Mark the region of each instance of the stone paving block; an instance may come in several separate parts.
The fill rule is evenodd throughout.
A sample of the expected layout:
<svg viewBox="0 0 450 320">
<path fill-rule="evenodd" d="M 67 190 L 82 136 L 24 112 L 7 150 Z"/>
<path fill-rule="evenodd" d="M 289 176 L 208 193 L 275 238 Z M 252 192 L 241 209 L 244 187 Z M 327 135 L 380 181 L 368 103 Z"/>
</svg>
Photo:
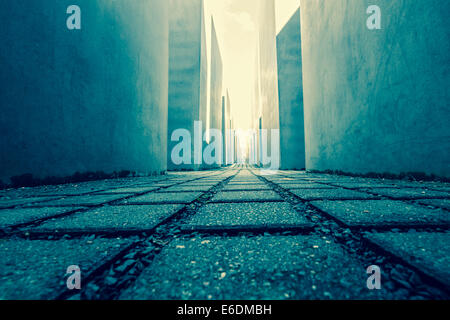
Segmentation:
<svg viewBox="0 0 450 320">
<path fill-rule="evenodd" d="M 345 200 L 350 199 L 348 200 L 359 199 L 369 199 L 374 198 L 374 196 L 366 193 L 351 190 L 341 189 L 295 189 L 291 190 L 292 193 L 305 200 Z"/>
<path fill-rule="evenodd" d="M 362 191 L 370 192 L 381 196 L 385 196 L 390 197 L 396 199 L 416 199 L 437 198 L 446 198 L 444 197 L 450 198 L 450 193 L 431 190 L 424 189 L 406 188 L 399 189 L 389 188 L 372 188 L 370 189 L 365 189 Z"/>
<path fill-rule="evenodd" d="M 146 183 L 137 185 L 138 187 L 142 187 L 142 188 L 146 187 L 151 188 L 157 188 L 171 186 L 175 184 L 176 183 L 170 182 L 162 182 L 160 183 Z"/>
<path fill-rule="evenodd" d="M 305 183 L 301 184 L 287 184 L 279 185 L 285 189 L 291 190 L 296 189 L 338 189 L 335 187 L 323 184 L 313 183 Z"/>
<path fill-rule="evenodd" d="M 450 193 L 450 187 L 447 183 L 447 185 L 428 185 L 427 188 L 437 191 L 445 192 Z"/>
<path fill-rule="evenodd" d="M 311 202 L 312 205 L 336 218 L 349 226 L 355 227 L 360 226 L 387 227 L 391 226 L 418 225 L 444 225 L 450 223 L 450 213 L 444 211 L 439 209 L 430 209 L 400 201 L 384 200 L 348 200 L 346 201 L 317 201 Z"/>
<path fill-rule="evenodd" d="M 436 207 L 445 209 L 450 210 L 450 199 L 420 199 L 422 200 L 418 200 L 417 202 L 424 205 Z"/>
<path fill-rule="evenodd" d="M 156 192 L 145 195 L 128 199 L 123 201 L 122 203 L 127 204 L 142 204 L 163 203 L 181 203 L 186 204 L 191 202 L 195 200 L 203 194 L 199 192 Z"/>
<path fill-rule="evenodd" d="M 257 201 L 262 201 L 260 202 L 269 201 L 282 201 L 281 197 L 273 191 L 222 191 L 215 195 L 211 201 L 212 202 L 234 202 Z"/>
<path fill-rule="evenodd" d="M 108 203 L 112 201 L 118 200 L 127 196 L 123 194 L 117 194 L 111 195 L 105 194 L 107 195 L 92 195 L 76 196 L 72 196 L 61 198 L 45 203 L 46 206 L 95 206 Z"/>
<path fill-rule="evenodd" d="M 26 223 L 34 221 L 39 219 L 46 218 L 81 209 L 78 207 L 61 208 L 55 207 L 48 207 L 44 208 L 26 208 L 6 209 L 0 210 L 0 228 L 4 228 Z"/>
<path fill-rule="evenodd" d="M 193 181 L 195 182 L 189 182 L 185 184 L 179 185 L 182 186 L 207 186 L 212 187 L 218 184 L 219 183 L 214 182 L 210 183 L 212 182 L 207 183 L 209 182 L 204 182 L 198 181 L 200 182 Z"/>
<path fill-rule="evenodd" d="M 62 196 L 74 196 L 97 192 L 109 189 L 117 188 L 123 186 L 124 184 L 116 180 L 107 180 L 110 182 L 100 181 L 95 181 L 82 183 L 72 184 L 51 185 L 28 188 L 11 189 L 0 191 L 0 197 L 5 196 L 11 198 L 47 197 Z M 126 185 L 134 184 L 128 181 Z"/>
<path fill-rule="evenodd" d="M 367 239 L 405 261 L 425 273 L 442 282 L 448 287 L 450 286 L 450 270 L 448 267 L 450 264 L 450 233 L 409 232 L 407 233 L 377 233 L 366 235 Z"/>
<path fill-rule="evenodd" d="M 257 179 L 253 179 L 239 180 L 231 179 L 229 183 L 235 184 L 234 183 L 246 184 L 250 184 L 261 183 L 261 180 Z"/>
<path fill-rule="evenodd" d="M 237 227 L 256 228 L 262 229 L 270 227 L 297 227 L 302 228 L 311 227 L 312 225 L 308 220 L 293 209 L 288 203 L 272 202 L 266 203 L 227 203 L 207 204 L 191 218 L 186 223 L 185 229 L 228 229 Z"/>
<path fill-rule="evenodd" d="M 274 180 L 270 182 L 272 182 L 278 184 L 282 186 L 287 185 L 285 186 L 300 184 L 302 185 L 307 184 L 312 184 L 312 182 L 307 180 L 299 180 L 281 181 Z"/>
<path fill-rule="evenodd" d="M 188 191 L 195 192 L 207 192 L 210 188 L 211 190 L 212 186 L 198 186 L 200 185 L 194 186 L 183 185 L 179 186 L 176 186 L 170 187 L 166 189 L 161 190 L 160 192 L 184 192 Z"/>
<path fill-rule="evenodd" d="M 101 194 L 126 194 L 143 193 L 153 191 L 159 189 L 158 187 L 126 187 L 122 188 L 108 190 L 105 190 L 94 194 L 94 195 Z"/>
<path fill-rule="evenodd" d="M 245 185 L 241 184 L 235 185 L 237 184 L 228 184 L 221 190 L 228 191 L 236 191 L 255 190 L 270 190 L 272 189 L 268 186 L 264 184 L 260 183 L 257 183 L 253 184 L 249 184 Z"/>
<path fill-rule="evenodd" d="M 259 236 L 250 238 L 244 237 L 233 237 L 227 238 L 211 237 L 175 240 L 162 250 L 150 266 L 142 273 L 134 284 L 122 293 L 120 299 L 182 299 L 201 300 L 222 299 L 226 300 L 283 299 L 363 299 L 381 297 L 390 297 L 386 290 L 368 290 L 366 286 L 366 266 L 361 265 L 358 261 L 351 257 L 338 245 L 329 240 L 314 236 Z"/>
<path fill-rule="evenodd" d="M 333 183 L 333 185 L 346 188 L 352 189 L 373 188 L 396 188 L 396 185 L 392 183 L 377 183 L 357 182 L 336 182 L 338 183 Z"/>
<path fill-rule="evenodd" d="M 0 300 L 20 300 L 53 299 L 59 294 L 68 290 L 66 284 L 66 272 L 68 267 L 72 265 L 78 265 L 81 270 L 82 279 L 85 277 L 107 259 L 111 258 L 127 246 L 131 244 L 131 240 L 117 239 L 97 239 L 89 240 L 85 239 L 71 240 L 34 240 L 12 239 L 0 239 Z"/>
<path fill-rule="evenodd" d="M 69 232 L 86 232 L 107 231 L 108 233 L 119 232 L 147 231 L 152 229 L 162 221 L 179 211 L 184 206 L 179 204 L 171 204 L 167 205 L 130 205 L 106 206 L 75 214 L 61 218 L 49 220 L 40 225 L 31 229 L 34 232 L 56 232 L 60 233 Z"/>
<path fill-rule="evenodd" d="M 228 185 L 232 186 L 236 186 L 245 185 L 243 186 L 250 185 L 254 185 L 258 184 L 261 185 L 265 185 L 264 183 L 260 181 L 254 182 L 235 182 L 231 180 L 227 183 L 227 187 Z"/>
<path fill-rule="evenodd" d="M 186 183 L 189 184 L 196 184 L 211 185 L 218 185 L 216 184 L 220 183 L 226 179 L 221 179 L 219 180 L 198 180 L 191 182 Z"/>
<path fill-rule="evenodd" d="M 32 205 L 39 204 L 53 200 L 58 198 L 50 197 L 29 197 L 31 198 L 26 198 L 6 199 L 0 199 L 0 209 L 5 208 L 20 206 L 27 206 Z"/>
</svg>

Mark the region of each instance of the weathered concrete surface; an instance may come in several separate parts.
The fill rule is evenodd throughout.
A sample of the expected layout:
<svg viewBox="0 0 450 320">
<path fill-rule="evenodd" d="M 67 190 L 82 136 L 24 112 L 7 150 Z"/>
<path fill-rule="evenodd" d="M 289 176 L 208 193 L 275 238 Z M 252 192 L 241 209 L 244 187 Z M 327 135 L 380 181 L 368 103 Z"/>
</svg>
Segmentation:
<svg viewBox="0 0 450 320">
<path fill-rule="evenodd" d="M 262 201 L 277 201 L 282 199 L 277 194 L 272 191 L 225 191 L 219 193 L 212 198 L 212 202 L 242 202 L 257 201 L 261 202 Z"/>
<path fill-rule="evenodd" d="M 450 273 L 448 267 L 450 260 L 450 233 L 438 233 L 416 232 L 411 232 L 406 234 L 386 233 L 376 233 L 368 235 L 367 238 L 371 241 L 398 256 L 406 260 L 411 264 L 429 274 L 437 278 L 447 286 L 450 286 Z"/>
<path fill-rule="evenodd" d="M 365 283 L 364 267 L 335 243 L 319 237 L 300 236 L 288 237 L 277 236 L 271 237 L 243 237 L 230 238 L 212 237 L 197 237 L 190 239 L 179 239 L 168 245 L 155 260 L 152 267 L 145 270 L 138 279 L 135 284 L 122 294 L 121 299 L 178 299 L 209 300 L 300 299 L 366 299 L 392 295 L 388 292 L 369 291 L 361 284 Z M 173 266 L 178 272 L 172 272 L 164 266 Z M 290 262 L 285 264 L 287 257 Z"/>
<path fill-rule="evenodd" d="M 301 48 L 300 17 L 300 9 L 298 9 L 277 36 L 277 54 L 278 76 L 279 109 L 280 135 L 280 169 L 300 170 L 305 168 L 305 147 L 304 126 L 303 103 Z"/>
<path fill-rule="evenodd" d="M 261 128 L 269 130 L 267 137 L 267 144 L 266 153 L 268 157 L 272 157 L 272 144 L 279 143 L 279 141 L 272 141 L 270 129 L 280 129 L 278 95 L 277 66 L 276 31 L 275 18 L 275 4 L 274 0 L 262 0 L 258 2 L 258 20 L 259 42 L 258 48 L 259 62 L 259 85 L 261 120 L 262 118 Z M 276 160 L 279 162 L 279 158 Z"/>
<path fill-rule="evenodd" d="M 222 126 L 222 94 L 223 72 L 223 67 L 221 54 L 214 21 L 212 18 L 211 27 L 211 64 L 210 95 L 210 129 L 216 129 L 221 130 Z"/>
<path fill-rule="evenodd" d="M 68 176 L 76 172 L 97 171 L 109 172 L 127 170 L 149 173 L 166 171 L 168 42 L 167 0 L 136 0 L 131 2 L 102 0 L 81 0 L 76 2 L 81 8 L 82 30 L 68 30 L 66 26 L 66 11 L 71 1 L 56 1 L 20 0 L 3 2 L 0 14 L 2 22 L 0 56 L 2 67 L 0 78 L 1 111 L 0 116 L 0 178 L 6 183 L 10 177 L 29 173 L 40 178 L 51 176 Z"/>
<path fill-rule="evenodd" d="M 412 193 L 409 200 L 396 201 L 385 199 L 330 201 L 325 199 L 341 197 L 335 190 L 351 191 L 331 185 L 350 183 L 359 191 L 357 198 L 372 197 L 363 189 L 370 185 L 392 184 L 397 189 L 411 189 L 450 190 L 449 183 L 370 179 L 292 171 L 279 171 L 277 175 L 259 176 L 260 170 L 234 166 L 226 169 L 197 172 L 170 172 L 164 177 L 143 177 L 87 182 L 77 186 L 70 184 L 51 187 L 20 188 L 0 191 L 0 196 L 12 199 L 33 199 L 44 193 L 49 197 L 45 202 L 35 203 L 33 208 L 18 207 L 0 210 L 0 225 L 15 229 L 4 228 L 0 234 L 0 298 L 33 299 L 52 298 L 66 291 L 70 299 L 168 298 L 233 299 L 334 299 L 448 299 L 448 286 L 436 286 L 436 282 L 448 284 L 448 230 L 449 210 L 434 208 L 450 198 L 449 194 L 431 207 L 421 199 L 420 193 Z M 111 198 L 95 194 L 95 208 L 82 208 L 76 212 L 66 212 L 74 209 L 51 207 L 61 203 L 58 195 L 101 191 L 106 194 L 118 188 L 125 189 L 128 200 L 114 205 L 108 204 Z M 65 284 L 66 267 L 77 263 L 82 269 L 82 287 L 80 291 L 67 292 Z M 369 290 L 366 285 L 368 265 L 379 265 L 382 271 L 382 290 Z M 294 195 L 297 190 L 310 190 L 319 183 L 332 189 L 322 189 L 313 196 L 319 201 L 305 205 L 302 194 Z M 90 198 L 85 195 L 66 197 L 66 203 L 81 203 Z M 368 240 L 384 249 L 373 252 Z M 105 270 L 88 279 L 88 274 L 94 269 Z M 435 281 L 414 272 L 410 264 Z M 225 191 L 241 187 L 248 191 Z M 361 237 L 361 226 L 371 229 L 363 233 Z M 150 231 L 159 223 L 157 233 Z M 302 189 L 287 189 L 299 185 Z M 255 191 L 263 186 L 267 191 Z M 33 221 L 32 225 L 18 226 Z M 122 255 L 117 254 L 126 247 Z"/>
<path fill-rule="evenodd" d="M 202 132 L 205 128 L 206 122 L 207 67 L 206 44 L 203 8 L 203 0 L 169 0 L 170 16 L 169 31 L 169 79 L 168 118 L 168 170 L 198 169 L 199 164 L 195 165 L 194 140 L 194 121 L 202 120 Z M 180 142 L 171 140 L 172 133 L 178 129 L 184 129 L 189 131 L 192 139 L 191 148 L 191 164 L 176 165 L 171 159 L 172 148 Z"/>
<path fill-rule="evenodd" d="M 226 111 L 227 105 L 228 97 L 223 95 L 222 100 L 221 125 L 222 141 L 222 166 L 226 166 L 227 163 L 226 159 L 227 155 L 227 142 L 226 138 L 227 120 L 227 109 Z"/>
<path fill-rule="evenodd" d="M 346 224 L 352 226 L 375 226 L 381 223 L 386 226 L 393 225 L 408 225 L 413 227 L 415 225 L 441 225 L 450 224 L 450 214 L 440 209 L 432 209 L 405 203 L 401 201 L 383 200 L 375 200 L 359 201 L 352 200 L 348 201 L 317 201 L 311 203 L 316 207 L 340 220 Z"/>
<path fill-rule="evenodd" d="M 311 227 L 310 223 L 304 216 L 300 216 L 288 203 L 264 202 L 261 203 L 230 203 L 208 204 L 201 209 L 196 215 L 187 221 L 187 227 L 194 229 L 201 228 L 217 229 L 235 227 L 250 227 L 262 229 L 267 228 L 272 225 L 282 228 L 294 226 L 299 227 Z"/>
<path fill-rule="evenodd" d="M 251 117 L 251 127 L 254 131 L 253 135 L 252 154 L 252 164 L 256 165 L 260 165 L 261 159 L 260 152 L 261 154 L 260 143 L 260 133 L 259 129 L 261 129 L 260 122 L 261 115 L 262 111 L 261 112 L 260 85 L 260 67 L 259 44 L 259 40 L 256 45 L 255 52 L 254 78 L 254 85 L 252 94 Z"/>
<path fill-rule="evenodd" d="M 230 95 L 228 90 L 226 90 L 225 116 L 225 128 L 224 126 L 225 133 L 224 137 L 225 145 L 225 151 L 224 155 L 225 159 L 225 165 L 229 165 L 233 164 L 233 146 L 232 139 L 233 135 L 231 129 L 232 131 L 232 115 Z"/>
<path fill-rule="evenodd" d="M 83 238 L 72 240 L 59 240 L 55 241 L 14 239 L 2 240 L 0 244 L 0 298 L 4 300 L 8 299 L 17 300 L 54 299 L 60 294 L 68 290 L 66 284 L 66 271 L 69 266 L 76 265 L 80 267 L 82 277 L 89 274 L 105 260 L 114 255 L 132 242 L 126 239 L 98 239 L 92 240 Z"/>
<path fill-rule="evenodd" d="M 324 170 L 328 169 L 360 173 L 375 172 L 382 173 L 421 172 L 449 177 L 450 173 L 450 110 L 448 106 L 450 95 L 448 88 L 450 68 L 449 58 L 450 40 L 446 13 L 450 11 L 450 2 L 437 0 L 399 1 L 338 0 L 328 1 L 301 0 L 301 17 L 306 140 L 306 169 Z M 370 30 L 366 27 L 367 7 L 373 4 L 379 5 L 382 13 L 382 30 Z"/>
<path fill-rule="evenodd" d="M 140 205 L 118 206 L 105 206 L 87 211 L 70 215 L 59 219 L 52 219 L 33 229 L 38 232 L 53 232 L 63 234 L 73 232 L 93 232 L 107 230 L 112 233 L 115 232 L 149 231 L 163 220 L 168 218 L 182 208 L 182 205 L 176 204 L 166 204 L 164 205 Z"/>
<path fill-rule="evenodd" d="M 0 228 L 10 227 L 27 223 L 37 220 L 55 216 L 59 215 L 79 209 L 81 209 L 76 207 L 72 208 L 47 207 L 45 208 L 28 208 L 12 209 L 8 209 L 0 210 Z"/>
<path fill-rule="evenodd" d="M 189 203 L 193 201 L 202 194 L 198 192 L 165 192 L 163 193 L 151 193 L 147 195 L 140 196 L 129 200 L 126 200 L 122 203 L 127 204 L 154 204 L 152 203 L 164 204 L 169 203 L 167 204 Z"/>
</svg>

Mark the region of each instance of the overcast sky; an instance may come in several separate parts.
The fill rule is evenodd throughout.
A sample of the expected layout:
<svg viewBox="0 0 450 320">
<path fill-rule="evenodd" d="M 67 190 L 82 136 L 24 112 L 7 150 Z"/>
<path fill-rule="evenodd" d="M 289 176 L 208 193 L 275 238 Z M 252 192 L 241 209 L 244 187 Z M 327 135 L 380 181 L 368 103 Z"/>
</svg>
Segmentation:
<svg viewBox="0 0 450 320">
<path fill-rule="evenodd" d="M 211 17 L 213 15 L 218 35 L 221 52 L 224 66 L 224 88 L 229 88 L 236 127 L 243 128 L 248 128 L 250 121 L 250 111 L 251 95 L 253 91 L 254 75 L 255 41 L 257 36 L 256 31 L 256 7 L 259 0 L 205 0 L 205 16 L 207 39 L 210 39 Z M 276 18 L 277 32 L 281 29 L 299 6 L 300 0 L 275 0 L 276 6 Z M 211 52 L 208 40 L 208 56 Z"/>
</svg>

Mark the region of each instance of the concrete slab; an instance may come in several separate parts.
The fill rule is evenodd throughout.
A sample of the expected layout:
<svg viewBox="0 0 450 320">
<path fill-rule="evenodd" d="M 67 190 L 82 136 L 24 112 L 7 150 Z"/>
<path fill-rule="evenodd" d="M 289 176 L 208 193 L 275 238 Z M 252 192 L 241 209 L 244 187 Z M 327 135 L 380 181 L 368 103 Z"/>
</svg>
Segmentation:
<svg viewBox="0 0 450 320">
<path fill-rule="evenodd" d="M 193 192 L 205 192 L 212 188 L 215 185 L 211 186 L 202 186 L 198 185 L 194 186 L 183 185 L 179 186 L 176 186 L 161 190 L 160 192 L 184 192 L 188 191 Z"/>
<path fill-rule="evenodd" d="M 79 207 L 60 208 L 56 207 L 49 207 L 45 208 L 26 208 L 6 209 L 0 210 L 0 228 L 10 227 L 16 225 L 22 224 L 34 221 L 39 219 L 46 218 L 53 216 L 80 209 Z"/>
<path fill-rule="evenodd" d="M 355 191 L 351 190 L 341 189 L 294 189 L 290 192 L 305 200 L 342 200 L 351 199 L 349 200 L 356 199 L 370 199 L 375 197 L 369 194 Z"/>
<path fill-rule="evenodd" d="M 107 259 L 111 258 L 132 242 L 130 240 L 118 239 L 98 239 L 54 240 L 50 241 L 44 240 L 0 239 L 0 299 L 10 300 L 17 299 L 23 300 L 38 299 L 51 299 L 66 291 L 66 271 L 69 266 L 76 265 L 80 266 L 82 279 Z"/>
<path fill-rule="evenodd" d="M 396 199 L 415 199 L 438 198 L 450 198 L 450 193 L 438 191 L 424 189 L 408 188 L 397 189 L 389 188 L 373 188 L 369 189 L 365 189 L 361 191 L 370 192 L 381 196 L 385 196 L 390 197 Z"/>
<path fill-rule="evenodd" d="M 232 186 L 247 185 L 264 184 L 263 182 L 259 181 L 251 181 L 247 182 L 245 181 L 241 182 L 237 182 L 232 180 L 227 183 L 227 186 Z"/>
<path fill-rule="evenodd" d="M 108 233 L 119 232 L 146 231 L 153 229 L 158 224 L 175 213 L 180 210 L 183 206 L 178 204 L 172 204 L 168 205 L 138 205 L 116 206 L 107 206 L 57 219 L 53 219 L 31 229 L 34 232 L 58 232 L 58 233 L 107 231 Z"/>
<path fill-rule="evenodd" d="M 303 107 L 302 64 L 301 49 L 300 8 L 293 15 L 276 37 L 277 47 L 277 60 L 278 82 L 280 138 L 280 148 L 281 168 L 286 169 L 305 169 L 305 145 Z"/>
<path fill-rule="evenodd" d="M 189 131 L 191 137 L 195 137 L 194 121 L 202 121 L 202 135 L 206 125 L 207 65 L 207 61 L 203 9 L 203 0 L 169 0 L 169 32 L 169 85 L 168 108 L 168 134 L 167 165 L 169 170 L 198 169 L 199 165 L 194 165 L 196 157 L 194 147 L 194 139 L 190 149 L 190 156 L 189 163 L 175 164 L 172 158 L 172 151 L 179 141 L 172 141 L 171 137 L 174 131 L 181 128 Z"/>
<path fill-rule="evenodd" d="M 233 185 L 228 184 L 221 190 L 225 191 L 236 191 L 255 190 L 270 190 L 272 189 L 268 186 L 262 183 L 257 183 L 253 184 L 238 184 L 240 185 L 232 184 Z"/>
<path fill-rule="evenodd" d="M 166 193 L 153 193 L 129 199 L 122 202 L 124 204 L 142 204 L 163 203 L 182 203 L 186 204 L 191 202 L 201 196 L 201 193 L 197 192 L 168 192 Z"/>
<path fill-rule="evenodd" d="M 267 237 L 259 236 L 250 238 L 244 237 L 223 238 L 217 237 L 210 237 L 176 240 L 163 249 L 155 259 L 152 265 L 143 272 L 134 284 L 121 295 L 120 299 L 175 299 L 208 300 L 214 299 L 237 300 L 272 299 L 365 299 L 390 294 L 383 290 L 376 292 L 368 290 L 366 286 L 366 266 L 360 265 L 358 261 L 348 255 L 341 247 L 330 240 L 312 236 L 301 236 L 285 237 L 281 236 Z"/>
<path fill-rule="evenodd" d="M 54 200 L 50 202 L 46 202 L 45 205 L 50 206 L 96 206 L 108 203 L 117 200 L 124 198 L 126 195 L 115 194 L 113 195 L 95 195 L 73 196 L 65 197 Z"/>
<path fill-rule="evenodd" d="M 450 264 L 450 233 L 408 232 L 410 233 L 378 233 L 367 235 L 367 239 L 395 255 L 429 275 L 445 284 L 447 287 L 450 286 L 450 270 L 448 267 Z"/>
<path fill-rule="evenodd" d="M 262 181 L 257 178 L 239 179 L 234 178 L 230 180 L 229 183 L 237 183 L 246 184 L 259 183 Z"/>
<path fill-rule="evenodd" d="M 332 184 L 336 186 L 352 189 L 369 188 L 394 188 L 397 186 L 393 183 L 379 183 L 359 182 L 336 182 Z"/>
<path fill-rule="evenodd" d="M 257 228 L 262 229 L 272 227 L 282 228 L 283 227 L 297 227 L 302 228 L 311 227 L 312 225 L 308 220 L 293 209 L 290 204 L 286 203 L 272 202 L 266 203 L 232 203 L 206 204 L 202 209 L 186 222 L 185 229 L 229 229 L 243 227 L 247 229 Z"/>
<path fill-rule="evenodd" d="M 12 207 L 30 205 L 39 204 L 45 202 L 56 199 L 57 198 L 51 197 L 29 197 L 31 198 L 26 198 L 6 199 L 1 199 L 0 202 L 0 209 L 4 208 L 8 208 Z"/>
<path fill-rule="evenodd" d="M 449 154 L 450 147 L 449 130 L 450 108 L 446 107 L 450 98 L 448 87 L 448 65 L 448 52 L 450 48 L 447 22 L 441 18 L 443 12 L 450 12 L 450 1 L 390 1 L 387 8 L 388 1 L 371 2 L 350 0 L 330 1 L 301 0 L 302 48 L 303 76 L 305 110 L 306 153 L 308 170 L 339 170 L 351 173 L 394 173 L 414 172 L 432 175 L 450 177 Z M 365 27 L 369 16 L 364 13 L 372 3 L 380 7 L 382 14 L 380 31 Z M 410 33 L 418 26 L 417 32 Z M 385 107 L 395 104 L 395 108 Z"/>
<path fill-rule="evenodd" d="M 295 184 L 311 184 L 312 182 L 308 180 L 301 180 L 297 179 L 287 180 L 274 180 L 266 179 L 274 183 L 281 185 L 287 185 L 287 186 Z"/>
<path fill-rule="evenodd" d="M 193 181 L 195 182 L 190 182 L 180 185 L 183 186 L 207 186 L 212 187 L 218 184 L 221 181 L 217 182 L 212 182 Z"/>
<path fill-rule="evenodd" d="M 331 186 L 323 184 L 313 183 L 303 183 L 301 184 L 285 184 L 281 185 L 280 183 L 280 186 L 286 189 L 292 190 L 293 189 L 336 189 L 336 187 Z"/>
<path fill-rule="evenodd" d="M 158 189 L 158 187 L 124 187 L 126 188 L 122 188 L 107 190 L 96 193 L 94 194 L 126 194 L 143 193 L 153 191 Z"/>
<path fill-rule="evenodd" d="M 445 209 L 450 210 L 450 199 L 422 199 L 417 202 L 421 204 Z"/>
<path fill-rule="evenodd" d="M 355 201 L 317 201 L 311 202 L 312 205 L 336 218 L 349 226 L 369 226 L 378 227 L 400 226 L 409 225 L 413 226 L 418 225 L 444 225 L 450 223 L 450 213 L 439 209 L 435 210 L 411 204 L 406 203 L 402 201 L 380 200 L 365 200 L 363 201 L 357 200 Z"/>
<path fill-rule="evenodd" d="M 282 201 L 281 197 L 273 191 L 224 191 L 218 193 L 212 198 L 211 202 L 234 202 L 257 201 L 262 201 L 260 202 L 269 201 Z"/>
<path fill-rule="evenodd" d="M 71 177 L 77 173 L 98 172 L 110 174 L 124 170 L 160 174 L 166 170 L 166 142 L 167 133 L 169 32 L 168 27 L 168 1 L 153 0 L 128 2 L 126 6 L 120 1 L 101 1 L 80 0 L 76 3 L 82 10 L 82 30 L 67 30 L 65 22 L 69 3 L 57 2 L 28 3 L 25 11 L 23 2 L 15 1 L 9 3 L 0 16 L 4 26 L 0 31 L 0 38 L 6 42 L 17 44 L 2 48 L 2 71 L 0 75 L 3 90 L 0 145 L 1 158 L 0 179 L 7 184 L 11 178 L 29 174 L 38 179 Z M 60 27 L 55 29 L 55 22 L 60 19 Z M 92 32 L 84 32 L 84 26 Z M 66 77 L 69 71 L 71 81 Z"/>
</svg>

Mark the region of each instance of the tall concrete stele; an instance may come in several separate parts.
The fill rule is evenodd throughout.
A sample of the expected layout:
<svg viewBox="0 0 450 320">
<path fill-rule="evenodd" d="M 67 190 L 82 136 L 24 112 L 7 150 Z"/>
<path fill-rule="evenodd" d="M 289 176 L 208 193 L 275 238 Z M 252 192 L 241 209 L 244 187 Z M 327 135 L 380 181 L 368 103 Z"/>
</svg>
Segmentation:
<svg viewBox="0 0 450 320">
<path fill-rule="evenodd" d="M 444 13 L 450 12 L 450 1 L 430 0 L 401 1 L 379 0 L 375 1 L 347 0 L 319 1 L 315 0 L 301 0 L 301 17 L 306 145 L 306 164 L 308 169 L 324 170 L 328 169 L 354 173 L 385 172 L 397 174 L 404 172 L 415 172 L 450 177 L 450 94 L 449 85 L 450 65 L 449 61 L 450 43 L 448 22 Z M 367 26 L 367 7 L 375 3 L 381 10 L 381 29 L 370 30 Z"/>
<path fill-rule="evenodd" d="M 66 25 L 68 1 L 15 0 L 2 2 L 0 37 L 2 41 L 0 48 L 1 69 L 0 76 L 1 87 L 0 138 L 0 179 L 7 183 L 12 176 L 31 174 L 39 178 L 69 176 L 77 172 L 98 171 L 109 172 L 127 170 L 145 173 L 160 173 L 166 170 L 166 163 L 168 75 L 168 9 L 166 0 L 140 0 L 126 1 L 94 0 L 77 0 L 76 4 L 81 8 L 81 30 L 69 30 Z"/>
<path fill-rule="evenodd" d="M 300 13 L 299 8 L 279 33 L 277 37 L 277 54 L 278 76 L 279 109 L 280 129 L 280 158 L 281 162 L 280 167 L 285 170 L 298 170 L 305 169 L 305 149 L 303 103 L 301 52 Z"/>
<path fill-rule="evenodd" d="M 201 139 L 207 124 L 207 66 L 206 43 L 203 0 L 169 0 L 169 56 L 169 79 L 168 118 L 168 170 L 191 170 L 200 168 L 199 160 L 195 165 L 194 138 Z M 191 135 L 191 164 L 185 164 L 177 165 L 172 162 L 171 155 L 173 148 L 180 141 L 171 141 L 172 133 L 178 129 L 187 129 Z M 194 121 L 202 121 L 202 134 L 194 134 Z M 197 159 L 201 159 L 202 154 L 197 154 Z"/>
<path fill-rule="evenodd" d="M 274 0 L 262 0 L 258 2 L 258 25 L 259 35 L 257 47 L 256 90 L 256 96 L 255 101 L 257 104 L 254 110 L 254 115 L 261 117 L 255 120 L 259 129 L 267 129 L 267 144 L 263 149 L 261 131 L 259 131 L 257 149 L 259 164 L 265 165 L 261 161 L 261 155 L 265 155 L 272 158 L 272 148 L 274 144 L 279 144 L 279 140 L 272 142 L 271 135 L 271 129 L 280 129 L 279 116 L 278 96 L 277 67 L 276 33 L 275 16 L 275 5 Z"/>
<path fill-rule="evenodd" d="M 210 95 L 210 129 L 216 129 L 220 131 L 222 130 L 222 108 L 223 104 L 222 99 L 223 68 L 222 59 L 218 40 L 215 26 L 213 18 L 211 18 L 211 64 Z M 217 167 L 220 165 L 213 165 L 213 167 Z M 223 154 L 222 156 L 222 164 L 223 162 Z"/>
<path fill-rule="evenodd" d="M 228 165 L 232 164 L 233 154 L 232 137 L 234 133 L 232 131 L 232 122 L 231 118 L 232 114 L 231 105 L 230 95 L 228 90 L 226 90 L 226 95 L 225 118 L 225 133 L 224 137 L 225 141 L 225 164 Z"/>
</svg>

